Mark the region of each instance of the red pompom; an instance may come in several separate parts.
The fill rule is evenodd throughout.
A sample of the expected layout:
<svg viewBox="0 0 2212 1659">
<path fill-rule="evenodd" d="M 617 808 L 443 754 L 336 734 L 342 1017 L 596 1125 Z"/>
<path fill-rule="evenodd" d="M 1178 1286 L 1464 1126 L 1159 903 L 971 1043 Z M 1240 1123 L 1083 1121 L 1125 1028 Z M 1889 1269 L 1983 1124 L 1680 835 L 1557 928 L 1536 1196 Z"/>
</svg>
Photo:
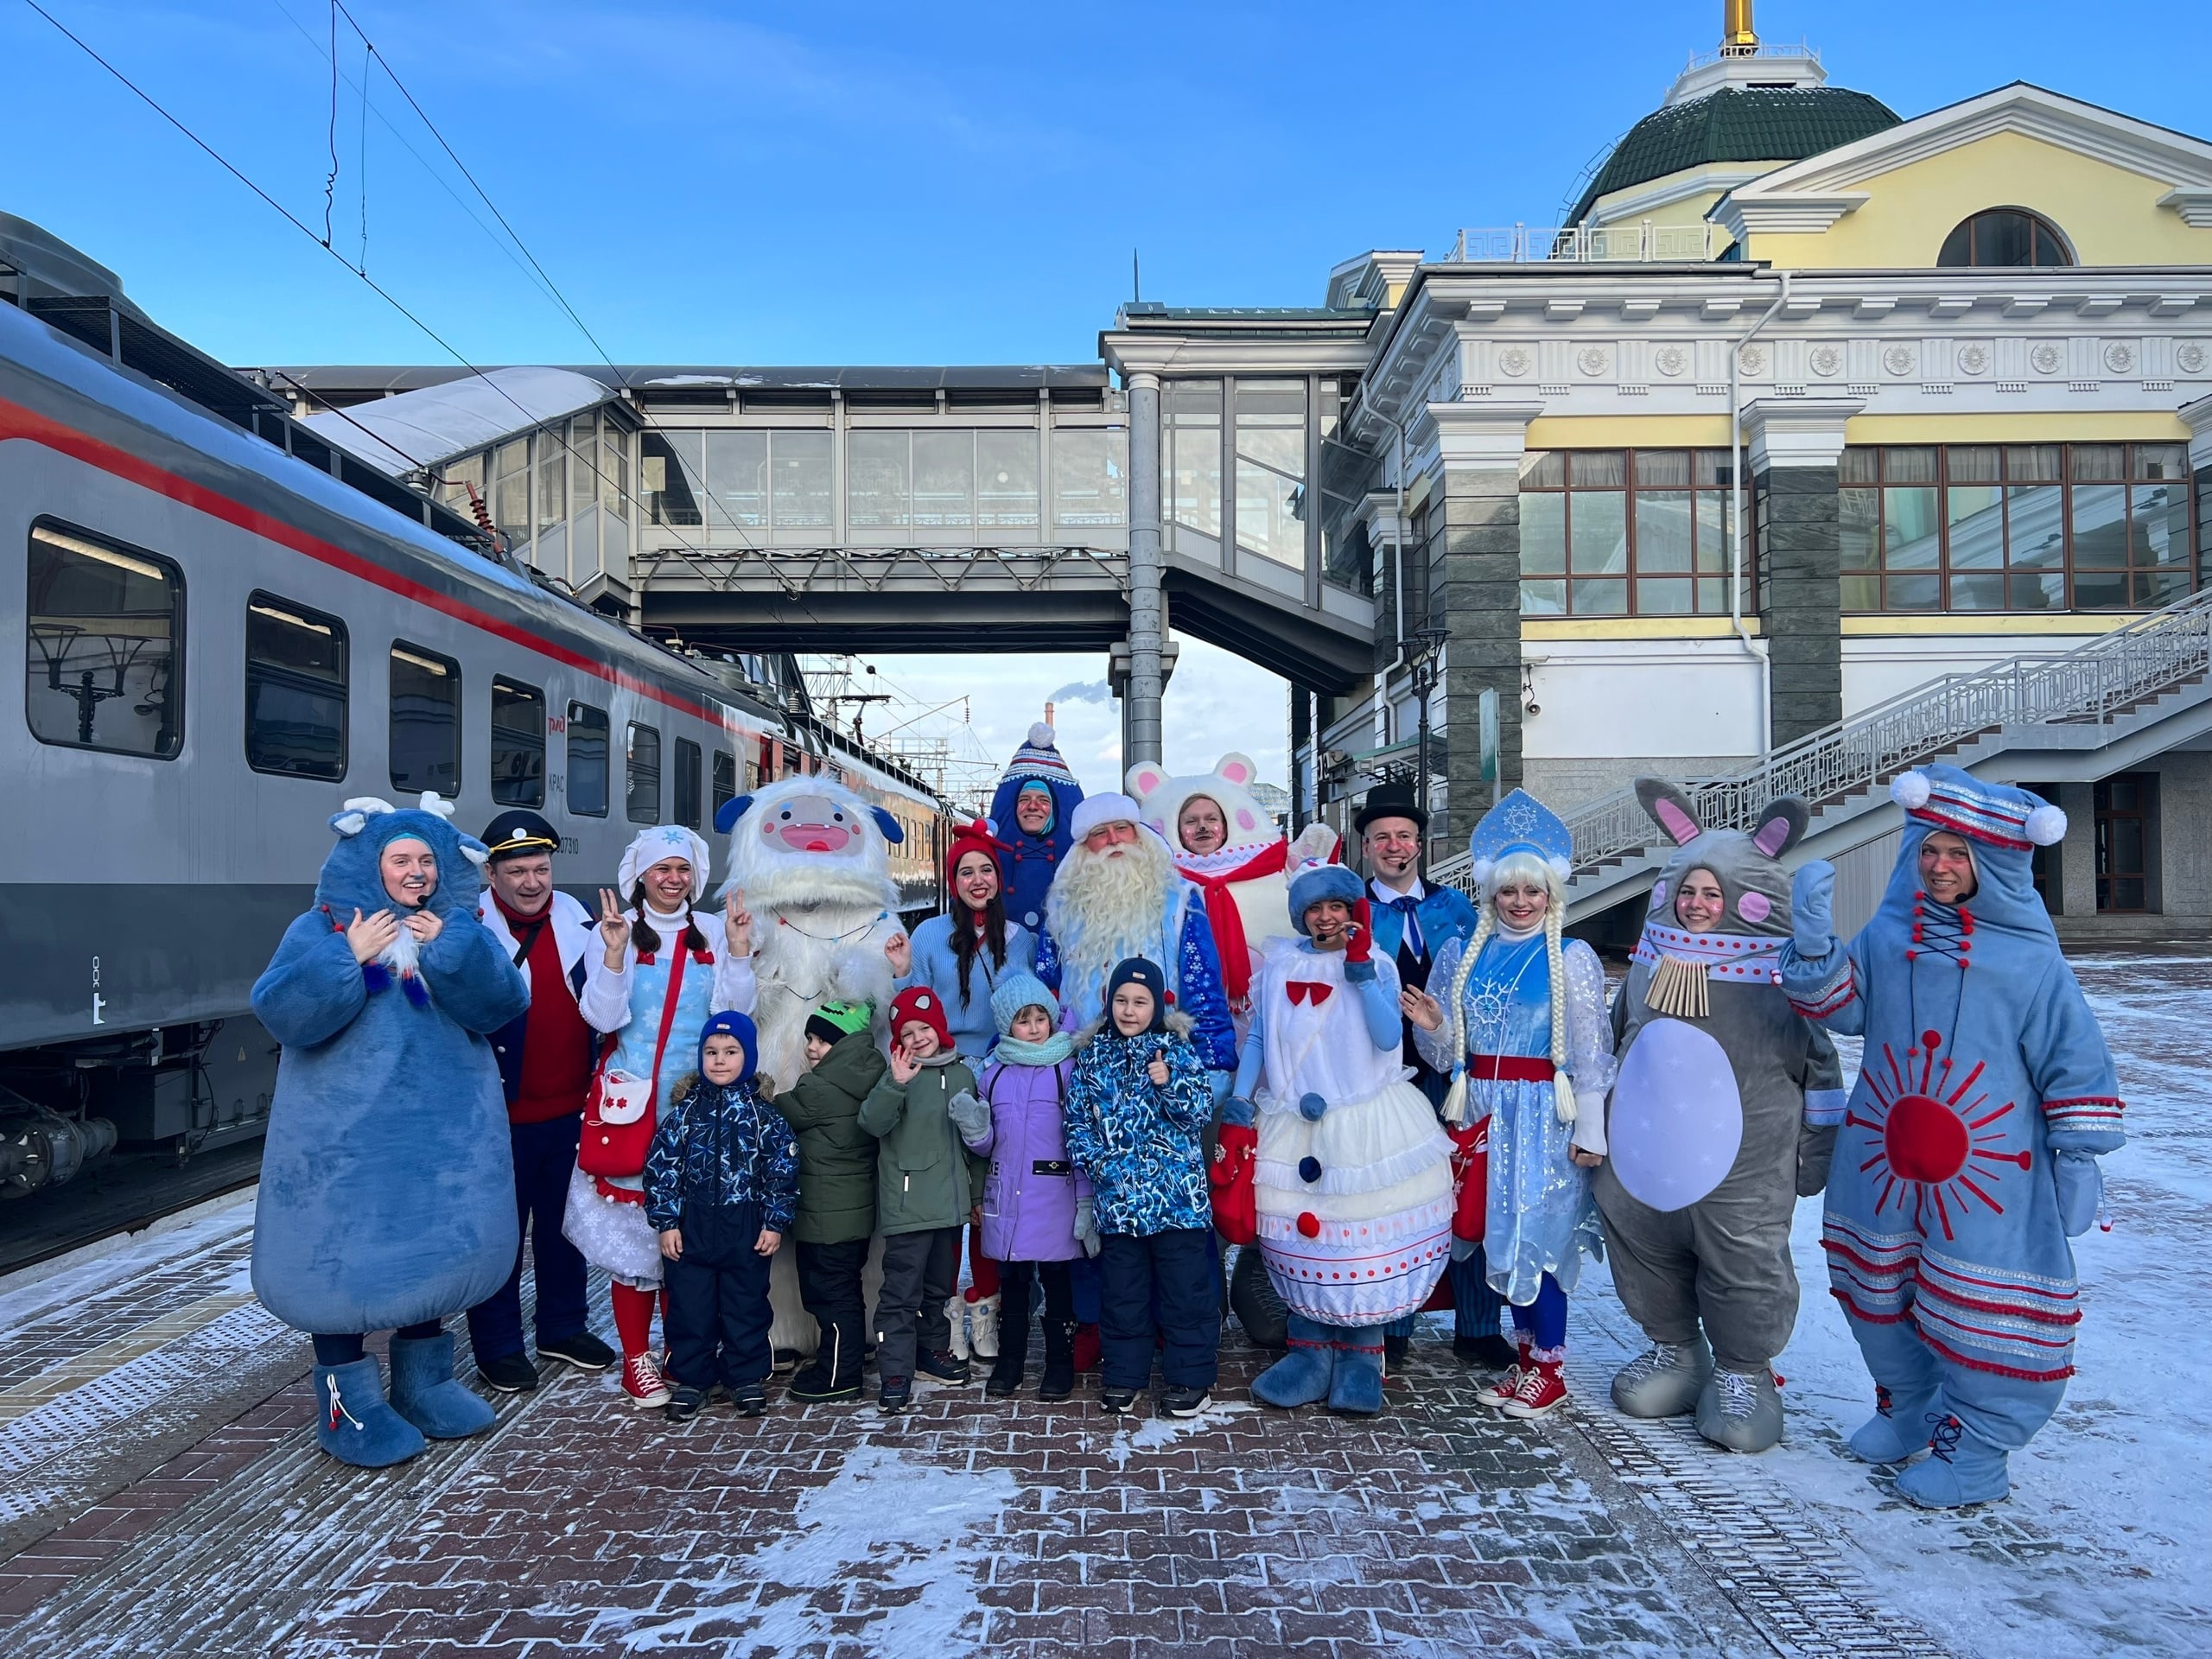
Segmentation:
<svg viewBox="0 0 2212 1659">
<path fill-rule="evenodd" d="M 1317 1236 L 1320 1230 L 1320 1222 L 1313 1212 L 1302 1212 L 1297 1217 L 1295 1224 L 1298 1231 L 1303 1237 L 1311 1238 Z"/>
</svg>

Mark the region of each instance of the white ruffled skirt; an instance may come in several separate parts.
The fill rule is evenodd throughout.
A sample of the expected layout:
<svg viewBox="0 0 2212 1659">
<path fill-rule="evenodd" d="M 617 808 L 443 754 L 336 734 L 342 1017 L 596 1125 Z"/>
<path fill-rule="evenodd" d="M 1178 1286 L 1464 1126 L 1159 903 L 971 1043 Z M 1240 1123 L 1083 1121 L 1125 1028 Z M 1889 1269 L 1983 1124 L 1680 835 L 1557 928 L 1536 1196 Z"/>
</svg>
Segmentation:
<svg viewBox="0 0 2212 1659">
<path fill-rule="evenodd" d="M 1318 1122 L 1307 1122 L 1291 1103 L 1264 1102 L 1259 1116 L 1255 1189 L 1259 1246 L 1278 1293 L 1290 1310 L 1320 1323 L 1351 1326 L 1382 1324 L 1417 1310 L 1427 1301 L 1449 1261 L 1453 1196 L 1450 1173 L 1451 1146 L 1424 1095 L 1402 1080 L 1359 1102 L 1334 1102 Z"/>
<path fill-rule="evenodd" d="M 647 1220 L 643 1205 L 607 1198 L 599 1194 L 593 1177 L 573 1168 L 565 1203 L 562 1232 L 591 1263 L 606 1270 L 613 1280 L 636 1289 L 658 1290 L 662 1284 L 662 1262 L 657 1235 Z"/>
</svg>

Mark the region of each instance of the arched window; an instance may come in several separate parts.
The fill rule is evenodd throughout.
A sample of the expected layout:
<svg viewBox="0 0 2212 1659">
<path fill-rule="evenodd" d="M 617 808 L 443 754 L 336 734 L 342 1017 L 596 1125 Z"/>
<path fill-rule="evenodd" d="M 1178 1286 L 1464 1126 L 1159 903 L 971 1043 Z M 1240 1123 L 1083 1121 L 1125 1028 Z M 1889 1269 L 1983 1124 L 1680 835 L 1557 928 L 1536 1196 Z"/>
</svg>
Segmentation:
<svg viewBox="0 0 2212 1659">
<path fill-rule="evenodd" d="M 1936 260 L 1939 267 L 2040 267 L 2069 266 L 2075 262 L 2056 228 L 2040 217 L 2018 209 L 1990 209 L 1974 215 L 1959 224 L 1948 236 Z"/>
</svg>

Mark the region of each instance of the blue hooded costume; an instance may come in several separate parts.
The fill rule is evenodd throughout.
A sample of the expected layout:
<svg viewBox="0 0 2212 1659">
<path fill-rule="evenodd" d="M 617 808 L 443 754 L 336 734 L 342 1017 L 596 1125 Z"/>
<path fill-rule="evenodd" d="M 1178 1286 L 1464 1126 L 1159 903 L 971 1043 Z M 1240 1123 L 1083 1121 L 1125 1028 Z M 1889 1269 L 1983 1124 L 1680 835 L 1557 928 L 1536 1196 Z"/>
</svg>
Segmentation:
<svg viewBox="0 0 2212 1659">
<path fill-rule="evenodd" d="M 1001 866 L 1005 873 L 1004 903 L 1008 918 L 1036 934 L 1042 931 L 1047 890 L 1072 843 L 1071 815 L 1084 798 L 1083 790 L 1055 747 L 1057 734 L 1048 723 L 1034 723 L 1001 779 L 988 815 L 1009 845 Z M 1052 819 L 1041 835 L 1021 830 L 1014 809 L 1024 790 L 1039 790 L 1052 801 Z"/>
<path fill-rule="evenodd" d="M 475 918 L 483 844 L 453 830 L 433 796 L 422 809 L 393 810 L 380 800 L 352 800 L 330 823 L 339 837 L 319 876 L 315 906 L 291 925 L 251 995 L 255 1014 L 283 1047 L 261 1172 L 252 1261 L 252 1286 L 264 1306 L 293 1328 L 327 1337 L 420 1325 L 481 1301 L 502 1286 L 516 1257 L 518 1230 L 503 1088 L 488 1036 L 526 1009 L 529 991 L 495 938 Z M 344 931 L 355 916 L 401 909 L 387 896 L 378 868 L 385 848 L 400 839 L 419 840 L 435 854 L 439 878 L 425 906 L 444 925 L 414 954 L 404 928 L 397 950 L 365 965 L 355 961 Z M 390 1462 L 420 1449 L 385 1418 L 372 1359 L 317 1368 L 327 1448 L 349 1462 Z M 393 1344 L 393 1406 L 422 1432 L 442 1437 L 475 1418 L 444 1389 L 474 1399 L 450 1381 L 451 1338 L 422 1337 Z M 365 1422 L 371 1446 L 355 1456 L 331 1437 Z"/>
<path fill-rule="evenodd" d="M 2065 817 L 2029 792 L 1935 765 L 1897 778 L 1891 793 L 1907 810 L 1900 855 L 1879 910 L 1847 947 L 1828 931 L 1833 867 L 1809 863 L 1796 877 L 1794 942 L 1782 952 L 1783 986 L 1796 1010 L 1838 1032 L 1865 1034 L 1861 1073 L 1847 1107 L 1827 1185 L 1823 1236 L 1832 1284 L 1877 1386 L 1878 1415 L 1852 1437 L 1853 1450 L 1872 1463 L 1902 1462 L 1925 1446 L 1936 1455 L 1899 1476 L 1899 1491 L 1923 1506 L 1945 1507 L 2005 1497 L 2006 1452 L 2024 1444 L 2056 1408 L 2071 1371 L 2079 1298 L 2069 1237 L 2089 1228 L 2101 1189 L 2095 1158 L 2124 1144 L 2114 1065 L 2031 882 L 2031 851 L 2063 837 Z M 1957 906 L 1938 903 L 1921 885 L 1921 849 L 1938 831 L 1965 840 L 1978 885 Z"/>
</svg>

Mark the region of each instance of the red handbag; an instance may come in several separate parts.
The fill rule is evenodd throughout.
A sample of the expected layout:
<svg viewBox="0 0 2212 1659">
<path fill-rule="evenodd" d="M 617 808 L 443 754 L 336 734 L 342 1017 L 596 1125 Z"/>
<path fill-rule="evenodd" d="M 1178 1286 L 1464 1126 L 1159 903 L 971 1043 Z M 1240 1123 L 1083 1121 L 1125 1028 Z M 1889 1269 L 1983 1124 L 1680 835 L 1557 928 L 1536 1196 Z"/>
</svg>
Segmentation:
<svg viewBox="0 0 2212 1659">
<path fill-rule="evenodd" d="M 1256 1236 L 1256 1198 L 1255 1183 L 1257 1135 L 1255 1126 L 1224 1123 L 1217 1126 L 1216 1151 L 1208 1172 L 1213 1222 L 1216 1230 L 1230 1243 L 1241 1246 L 1253 1243 Z"/>
<path fill-rule="evenodd" d="M 633 1178 L 643 1174 L 657 1123 L 655 1096 L 661 1063 L 677 1009 L 689 952 L 678 942 L 669 980 L 650 1075 L 642 1078 L 607 1071 L 607 1062 L 616 1046 L 611 1042 L 594 1073 L 586 1099 L 577 1166 L 585 1174 L 601 1178 Z"/>
<path fill-rule="evenodd" d="M 1457 1193 L 1452 1232 L 1456 1239 L 1480 1243 L 1485 1235 L 1490 1118 L 1486 1117 L 1463 1128 L 1447 1128 L 1446 1133 L 1454 1147 L 1450 1161 Z"/>
</svg>

